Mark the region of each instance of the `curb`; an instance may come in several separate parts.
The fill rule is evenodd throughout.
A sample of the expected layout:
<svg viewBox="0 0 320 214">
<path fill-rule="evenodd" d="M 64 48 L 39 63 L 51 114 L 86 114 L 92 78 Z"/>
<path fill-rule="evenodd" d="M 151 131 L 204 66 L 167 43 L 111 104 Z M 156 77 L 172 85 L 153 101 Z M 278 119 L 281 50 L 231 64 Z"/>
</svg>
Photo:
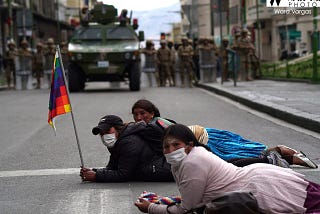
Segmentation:
<svg viewBox="0 0 320 214">
<path fill-rule="evenodd" d="M 251 108 L 261 112 L 266 113 L 272 116 L 280 119 L 287 122 L 304 128 L 315 132 L 320 133 L 320 122 L 288 112 L 283 110 L 259 103 L 234 94 L 226 90 L 210 86 L 204 84 L 198 83 L 198 87 L 215 93 L 222 96 L 227 97 Z"/>
</svg>

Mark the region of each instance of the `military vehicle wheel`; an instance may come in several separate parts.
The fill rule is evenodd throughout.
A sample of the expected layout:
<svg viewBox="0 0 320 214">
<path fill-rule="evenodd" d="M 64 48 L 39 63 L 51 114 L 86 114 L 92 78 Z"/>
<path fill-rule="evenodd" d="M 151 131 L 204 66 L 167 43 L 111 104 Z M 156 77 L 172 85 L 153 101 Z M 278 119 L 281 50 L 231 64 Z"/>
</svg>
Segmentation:
<svg viewBox="0 0 320 214">
<path fill-rule="evenodd" d="M 72 92 L 77 92 L 84 89 L 85 84 L 81 75 L 79 68 L 78 68 L 74 65 L 70 65 L 68 71 L 68 83 L 69 91 Z"/>
<path fill-rule="evenodd" d="M 140 89 L 140 68 L 139 63 L 133 63 L 133 65 L 131 67 L 129 77 L 129 86 L 131 91 L 139 91 Z"/>
</svg>

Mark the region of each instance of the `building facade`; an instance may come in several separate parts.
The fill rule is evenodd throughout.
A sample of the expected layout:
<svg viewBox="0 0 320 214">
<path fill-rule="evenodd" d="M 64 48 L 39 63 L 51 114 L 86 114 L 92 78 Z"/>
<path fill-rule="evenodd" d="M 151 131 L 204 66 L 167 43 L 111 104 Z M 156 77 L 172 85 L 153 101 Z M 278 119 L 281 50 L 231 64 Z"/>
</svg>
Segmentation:
<svg viewBox="0 0 320 214">
<path fill-rule="evenodd" d="M 312 52 L 312 39 L 313 33 L 319 34 L 319 23 L 315 26 L 313 22 L 314 18 L 312 8 L 276 8 L 266 7 L 266 0 L 205 0 L 201 1 L 197 0 L 190 0 L 186 1 L 181 0 L 181 8 L 187 20 L 183 23 L 189 23 L 189 26 L 185 26 L 182 33 L 187 34 L 192 38 L 202 36 L 214 36 L 216 43 L 220 45 L 221 37 L 229 37 L 231 41 L 235 33 L 243 28 L 247 28 L 250 32 L 252 41 L 255 45 L 257 54 L 262 61 L 272 61 L 279 60 L 284 52 L 291 53 L 295 53 L 299 55 L 307 54 Z"/>
</svg>

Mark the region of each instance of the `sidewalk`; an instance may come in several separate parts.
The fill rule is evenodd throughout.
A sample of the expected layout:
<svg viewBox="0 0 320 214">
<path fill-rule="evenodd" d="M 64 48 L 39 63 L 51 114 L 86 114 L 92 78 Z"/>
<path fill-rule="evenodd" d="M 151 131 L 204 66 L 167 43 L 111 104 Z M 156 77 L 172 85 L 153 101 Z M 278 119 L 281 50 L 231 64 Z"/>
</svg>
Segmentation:
<svg viewBox="0 0 320 214">
<path fill-rule="evenodd" d="M 222 86 L 220 82 L 216 83 L 199 83 L 198 86 L 207 90 L 215 92 L 217 94 L 227 97 L 252 108 L 304 128 L 320 133 L 320 85 L 318 84 L 303 83 L 297 82 L 286 82 L 267 80 L 253 80 L 255 81 L 238 82 L 236 87 L 232 81 L 222 83 L 224 84 Z"/>
</svg>

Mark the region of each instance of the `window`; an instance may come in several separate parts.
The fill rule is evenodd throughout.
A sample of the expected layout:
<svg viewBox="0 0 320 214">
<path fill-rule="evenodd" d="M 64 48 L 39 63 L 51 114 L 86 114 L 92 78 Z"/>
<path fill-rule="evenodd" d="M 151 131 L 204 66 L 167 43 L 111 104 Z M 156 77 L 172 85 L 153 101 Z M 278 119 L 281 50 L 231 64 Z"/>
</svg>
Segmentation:
<svg viewBox="0 0 320 214">
<path fill-rule="evenodd" d="M 130 28 L 120 26 L 116 26 L 116 27 L 109 29 L 107 29 L 107 34 L 106 38 L 109 40 L 117 39 L 124 40 L 136 40 L 135 34 L 129 29 Z"/>
</svg>

